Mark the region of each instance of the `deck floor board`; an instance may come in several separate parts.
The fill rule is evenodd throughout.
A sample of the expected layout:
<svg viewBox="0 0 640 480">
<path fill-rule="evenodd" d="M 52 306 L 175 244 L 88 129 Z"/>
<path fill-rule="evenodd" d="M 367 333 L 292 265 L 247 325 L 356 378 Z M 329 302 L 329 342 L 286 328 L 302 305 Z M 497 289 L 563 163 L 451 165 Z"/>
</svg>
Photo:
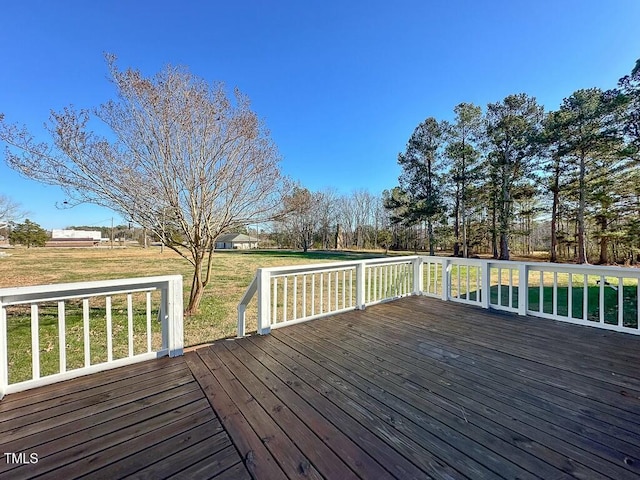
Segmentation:
<svg viewBox="0 0 640 480">
<path fill-rule="evenodd" d="M 0 478 L 113 478 L 268 479 L 350 478 L 515 479 L 639 479 L 640 471 L 640 337 L 546 320 L 494 312 L 426 297 L 411 297 L 271 331 L 270 335 L 218 341 L 177 358 L 163 358 L 10 395 L 0 401 L 0 453 L 38 453 L 38 463 L 21 465 L 0 457 Z"/>
<path fill-rule="evenodd" d="M 13 479 L 48 478 L 54 479 L 67 478 L 107 479 L 124 478 L 160 478 L 207 465 L 207 478 L 212 478 L 234 467 L 240 477 L 250 478 L 238 451 L 224 429 L 184 357 L 149 361 L 7 396 L 0 403 L 4 408 L 0 410 L 0 452 L 38 454 L 37 464 L 9 463 L 5 457 L 0 463 L 0 477 Z"/>
<path fill-rule="evenodd" d="M 592 445 L 591 452 L 573 451 L 573 455 L 578 455 L 592 464 L 597 465 L 590 453 L 606 453 L 615 461 L 626 458 L 622 452 L 633 452 L 638 449 L 636 445 L 621 441 L 613 435 L 605 435 L 596 430 L 585 427 L 583 423 L 564 421 L 561 416 L 547 413 L 555 406 L 547 401 L 541 409 L 520 400 L 521 395 L 496 383 L 486 385 L 487 381 L 471 376 L 453 375 L 454 368 L 450 368 L 445 372 L 436 364 L 432 365 L 424 361 L 409 348 L 404 351 L 413 353 L 413 357 L 396 348 L 387 348 L 383 337 L 377 338 L 377 343 L 367 342 L 363 349 L 362 338 L 354 342 L 359 348 L 349 350 L 350 340 L 341 341 L 327 348 L 327 342 L 318 336 L 319 345 L 331 356 L 345 355 L 352 359 L 357 357 L 363 365 L 369 365 L 370 376 L 389 379 L 397 386 L 385 390 L 397 392 L 399 388 L 414 385 L 420 393 L 416 394 L 410 390 L 399 395 L 413 399 L 413 405 L 426 405 L 425 414 L 433 415 L 439 409 L 448 410 L 458 424 L 461 433 L 474 436 L 476 442 L 493 445 L 501 455 L 512 456 L 514 462 L 522 466 L 528 465 L 532 472 L 545 473 L 545 466 L 531 458 L 526 452 L 542 457 L 562 470 L 569 468 L 574 472 L 582 467 L 576 464 L 568 465 L 564 457 L 557 455 L 557 451 L 566 450 L 567 439 L 578 445 Z M 494 437 L 495 441 L 491 442 L 482 431 L 474 431 L 471 425 L 476 425 Z M 609 461 L 599 463 L 600 468 L 607 472 L 611 469 Z M 618 429 L 613 433 L 624 436 L 627 431 Z M 545 478 L 554 477 L 552 469 L 545 474 Z M 617 474 L 622 478 L 629 473 L 622 471 Z M 303 337 L 308 339 L 311 334 L 305 331 Z M 539 440 L 535 442 L 527 441 L 528 437 Z M 375 351 L 377 355 L 371 355 L 368 351 Z M 524 450 L 514 449 L 510 444 Z M 635 441 L 637 437 L 633 436 L 629 439 Z M 448 422 L 456 429 L 455 423 Z M 591 471 L 588 476 L 595 478 Z M 553 437 L 560 434 L 561 438 Z"/>
<path fill-rule="evenodd" d="M 359 375 L 364 375 L 371 380 L 377 377 L 383 379 L 375 382 L 388 394 L 405 399 L 405 403 L 393 402 L 394 410 L 407 419 L 423 425 L 427 425 L 429 430 L 437 432 L 440 439 L 450 445 L 472 453 L 475 459 L 493 470 L 499 469 L 503 475 L 507 473 L 509 463 L 514 476 L 525 478 L 533 472 L 542 473 L 547 478 L 558 476 L 560 472 L 556 469 L 541 461 L 533 454 L 550 452 L 534 448 L 535 444 L 528 444 L 529 453 L 518 448 L 514 432 L 484 417 L 485 410 L 478 401 L 476 392 L 466 391 L 467 396 L 463 396 L 451 389 L 438 388 L 439 372 L 435 371 L 430 374 L 425 370 L 408 363 L 400 367 L 362 352 L 349 351 L 343 344 L 342 350 L 334 348 L 323 348 L 326 352 L 338 358 L 343 355 L 356 360 L 353 371 L 357 369 L 356 364 L 360 366 Z M 529 473 L 522 472 L 519 468 L 526 468 Z M 477 445 L 474 450 L 470 449 L 472 445 Z"/>
</svg>

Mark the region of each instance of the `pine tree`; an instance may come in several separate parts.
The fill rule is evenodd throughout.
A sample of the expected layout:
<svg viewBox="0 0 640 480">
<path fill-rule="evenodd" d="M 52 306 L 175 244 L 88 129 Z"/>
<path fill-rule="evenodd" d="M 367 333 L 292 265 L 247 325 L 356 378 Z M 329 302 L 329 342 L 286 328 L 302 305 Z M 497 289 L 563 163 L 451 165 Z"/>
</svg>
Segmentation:
<svg viewBox="0 0 640 480">
<path fill-rule="evenodd" d="M 11 244 L 20 244 L 29 248 L 33 246 L 37 246 L 41 247 L 44 246 L 49 237 L 48 233 L 38 224 L 27 219 L 26 219 L 24 223 L 16 224 L 12 229 L 9 238 Z"/>
<path fill-rule="evenodd" d="M 520 184 L 529 180 L 537 167 L 536 163 L 538 146 L 537 139 L 540 133 L 543 110 L 537 103 L 535 99 L 524 94 L 507 96 L 502 102 L 487 105 L 487 135 L 491 150 L 489 154 L 489 162 L 497 174 L 498 188 L 498 197 L 496 206 L 497 216 L 497 228 L 499 235 L 499 259 L 508 260 L 510 256 L 509 249 L 509 239 L 511 234 L 514 211 L 514 189 Z"/>
<path fill-rule="evenodd" d="M 444 212 L 444 203 L 442 195 L 443 175 L 441 156 L 441 151 L 444 145 L 445 133 L 444 125 L 431 116 L 417 126 L 407 144 L 405 152 L 399 154 L 398 161 L 403 170 L 399 179 L 401 188 L 407 199 L 405 218 L 407 224 L 415 225 L 425 221 L 427 225 L 428 244 L 430 255 L 434 255 L 435 243 L 433 226 L 436 218 Z"/>
<path fill-rule="evenodd" d="M 453 108 L 456 115 L 454 124 L 447 125 L 448 143 L 445 150 L 445 156 L 451 161 L 450 172 L 450 177 L 455 189 L 454 200 L 454 233 L 455 237 L 454 250 L 454 256 L 460 256 L 460 235 L 462 239 L 462 256 L 466 258 L 469 254 L 468 227 L 468 211 L 470 207 L 470 189 L 479 178 L 480 168 L 480 149 L 478 144 L 482 135 L 482 111 L 480 107 L 467 103 L 462 103 Z"/>
</svg>

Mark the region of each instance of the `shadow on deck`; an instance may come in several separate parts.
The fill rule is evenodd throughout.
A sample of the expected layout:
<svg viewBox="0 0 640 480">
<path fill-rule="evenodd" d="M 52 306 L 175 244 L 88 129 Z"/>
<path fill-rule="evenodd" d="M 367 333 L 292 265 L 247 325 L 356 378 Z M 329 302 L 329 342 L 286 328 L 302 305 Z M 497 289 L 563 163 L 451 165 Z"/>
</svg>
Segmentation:
<svg viewBox="0 0 640 480">
<path fill-rule="evenodd" d="M 638 337 L 546 320 L 500 314 L 423 297 L 413 297 L 276 330 L 267 336 L 224 341 L 187 353 L 184 357 L 147 362 L 7 396 L 0 404 L 0 478 L 31 478 L 38 475 L 53 478 L 205 478 L 228 479 L 327 478 L 331 479 L 436 478 L 539 478 L 638 479 L 640 473 L 640 342 Z M 36 453 L 37 463 L 19 464 L 31 460 Z"/>
</svg>

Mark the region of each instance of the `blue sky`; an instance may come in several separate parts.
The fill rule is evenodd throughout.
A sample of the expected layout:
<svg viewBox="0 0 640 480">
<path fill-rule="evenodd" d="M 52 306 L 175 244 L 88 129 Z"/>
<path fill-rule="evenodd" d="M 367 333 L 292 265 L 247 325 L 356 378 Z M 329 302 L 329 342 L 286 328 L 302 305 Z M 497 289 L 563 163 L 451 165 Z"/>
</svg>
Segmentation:
<svg viewBox="0 0 640 480">
<path fill-rule="evenodd" d="M 416 125 L 429 116 L 450 120 L 454 106 L 463 101 L 485 106 L 510 94 L 524 92 L 536 97 L 547 109 L 557 109 L 562 99 L 581 87 L 613 88 L 618 78 L 629 73 L 640 53 L 639 0 L 485 1 L 458 0 L 334 1 L 170 1 L 158 0 L 60 1 L 7 0 L 3 5 L 0 33 L 0 109 L 9 121 L 24 124 L 39 134 L 50 110 L 72 104 L 79 108 L 93 107 L 113 97 L 102 52 L 116 53 L 120 67 L 136 67 L 151 76 L 168 63 L 188 66 L 191 72 L 208 80 L 222 80 L 229 88 L 238 87 L 251 98 L 254 109 L 266 122 L 283 157 L 282 170 L 311 190 L 333 187 L 343 194 L 359 188 L 376 193 L 396 185 L 399 172 L 396 159 Z M 112 212 L 87 205 L 59 211 L 55 205 L 65 200 L 59 188 L 44 186 L 20 177 L 0 160 L 0 192 L 21 203 L 31 219 L 50 229 L 75 224 L 110 225 Z"/>
</svg>

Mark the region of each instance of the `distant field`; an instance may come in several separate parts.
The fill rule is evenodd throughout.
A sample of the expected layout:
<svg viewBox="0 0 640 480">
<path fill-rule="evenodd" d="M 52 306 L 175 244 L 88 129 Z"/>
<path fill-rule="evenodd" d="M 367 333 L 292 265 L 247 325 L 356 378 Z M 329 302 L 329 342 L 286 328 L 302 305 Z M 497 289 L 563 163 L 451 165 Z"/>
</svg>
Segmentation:
<svg viewBox="0 0 640 480">
<path fill-rule="evenodd" d="M 132 247 L 123 249 L 95 248 L 70 249 L 60 248 L 19 248 L 8 250 L 11 256 L 0 258 L 0 288 L 7 287 L 126 278 L 158 275 L 181 274 L 184 278 L 185 300 L 188 294 L 192 272 L 192 266 L 177 254 L 166 248 L 162 254 L 159 247 L 145 249 Z M 258 268 L 264 267 L 345 260 L 370 257 L 375 255 L 328 252 L 313 252 L 269 251 L 254 250 L 250 251 L 232 251 L 215 253 L 211 282 L 207 289 L 198 314 L 185 319 L 185 344 L 190 346 L 234 335 L 237 321 L 236 307 Z M 247 327 L 255 331 L 255 321 Z M 252 320 L 249 310 L 248 320 Z"/>
</svg>

